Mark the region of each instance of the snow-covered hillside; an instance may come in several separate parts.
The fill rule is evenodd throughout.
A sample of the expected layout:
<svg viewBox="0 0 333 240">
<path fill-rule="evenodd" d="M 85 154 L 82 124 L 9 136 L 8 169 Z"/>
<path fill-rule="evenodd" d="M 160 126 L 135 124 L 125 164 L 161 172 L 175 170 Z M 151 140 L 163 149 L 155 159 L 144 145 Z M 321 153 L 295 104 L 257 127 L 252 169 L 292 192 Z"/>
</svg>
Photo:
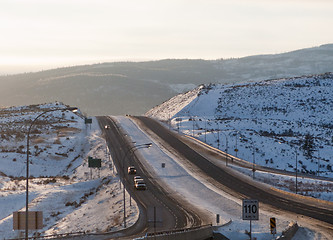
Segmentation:
<svg viewBox="0 0 333 240">
<path fill-rule="evenodd" d="M 113 165 L 100 129 L 96 119 L 94 117 L 92 124 L 87 124 L 79 113 L 58 110 L 42 114 L 33 126 L 30 136 L 29 207 L 29 211 L 43 211 L 43 229 L 37 231 L 44 235 L 69 233 L 73 232 L 100 233 L 118 230 L 123 228 L 122 223 L 123 211 L 122 190 L 119 186 L 120 179 Z M 58 102 L 49 104 L 35 105 L 0 109 L 0 127 L 1 131 L 0 142 L 0 237 L 8 239 L 20 236 L 20 231 L 13 231 L 13 211 L 25 211 L 26 148 L 27 142 L 27 132 L 32 120 L 42 113 L 54 109 L 62 109 L 68 107 Z M 138 214 L 137 206 L 134 202 L 132 205 L 128 204 L 126 209 L 128 226 L 132 224 L 137 220 Z M 88 156 L 102 160 L 102 166 L 99 170 L 88 168 Z M 31 231 L 31 235 L 36 231 Z"/>
<path fill-rule="evenodd" d="M 333 73 L 326 74 L 265 81 L 255 83 L 232 85 L 221 85 L 217 84 L 203 85 L 185 94 L 180 95 L 149 111 L 145 115 L 165 121 L 172 125 L 174 129 L 197 138 L 209 144 L 240 158 L 262 166 L 295 172 L 297 167 L 297 172 L 333 178 L 333 162 L 332 158 L 333 148 L 333 126 L 332 122 L 333 112 Z M 332 185 L 324 185 L 317 191 L 312 191 L 311 195 L 318 197 L 325 192 L 333 192 Z M 292 180 L 287 188 L 294 189 Z M 303 193 L 310 194 L 308 190 Z"/>
</svg>

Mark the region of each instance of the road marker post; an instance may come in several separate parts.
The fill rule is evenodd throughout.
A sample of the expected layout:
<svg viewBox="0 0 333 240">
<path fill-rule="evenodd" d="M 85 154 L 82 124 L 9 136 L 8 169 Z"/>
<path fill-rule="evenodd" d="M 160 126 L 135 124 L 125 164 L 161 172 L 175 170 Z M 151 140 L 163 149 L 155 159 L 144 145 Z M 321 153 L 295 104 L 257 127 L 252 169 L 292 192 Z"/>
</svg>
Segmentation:
<svg viewBox="0 0 333 240">
<path fill-rule="evenodd" d="M 273 237 L 275 237 L 276 231 L 277 233 L 276 228 L 276 218 L 272 217 L 271 219 L 270 217 L 270 230 L 272 235 L 273 233 Z"/>
</svg>

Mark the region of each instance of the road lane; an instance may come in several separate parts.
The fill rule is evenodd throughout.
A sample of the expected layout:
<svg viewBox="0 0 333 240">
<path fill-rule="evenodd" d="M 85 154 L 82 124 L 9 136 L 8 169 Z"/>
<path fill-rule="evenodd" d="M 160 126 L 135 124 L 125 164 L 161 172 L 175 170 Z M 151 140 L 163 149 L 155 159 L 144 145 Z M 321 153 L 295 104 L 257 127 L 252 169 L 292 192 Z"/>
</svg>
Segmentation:
<svg viewBox="0 0 333 240">
<path fill-rule="evenodd" d="M 97 117 L 104 136 L 106 140 L 114 162 L 122 179 L 125 179 L 125 185 L 127 190 L 137 203 L 140 210 L 140 214 L 139 221 L 122 233 L 123 236 L 143 235 L 148 232 L 171 230 L 182 228 L 189 226 L 200 226 L 202 222 L 200 218 L 193 212 L 185 207 L 180 205 L 165 192 L 145 168 L 137 158 L 135 154 L 128 154 L 130 148 L 134 146 L 127 141 L 121 129 L 113 119 L 109 117 Z M 143 191 L 139 191 L 134 188 L 133 175 L 128 175 L 126 170 L 129 165 L 134 165 L 138 172 L 137 175 L 140 175 L 144 178 L 147 185 L 147 190 Z M 155 207 L 157 214 L 156 220 L 159 220 L 154 224 L 152 214 L 154 210 Z M 106 129 L 106 125 L 110 126 L 110 128 Z M 162 217 L 162 222 L 160 221 Z"/>
<path fill-rule="evenodd" d="M 333 211 L 332 205 L 326 207 L 321 205 L 311 204 L 307 204 L 298 199 L 293 200 L 291 197 L 286 198 L 275 193 L 268 192 L 253 184 L 251 184 L 215 165 L 210 161 L 184 143 L 179 135 L 170 131 L 155 120 L 145 117 L 134 117 L 145 125 L 145 127 L 151 130 L 168 144 L 172 148 L 198 167 L 205 173 L 213 178 L 232 192 L 238 192 L 242 199 L 247 198 L 257 199 L 261 202 L 276 208 L 300 215 L 307 216 L 329 224 L 333 232 Z"/>
</svg>

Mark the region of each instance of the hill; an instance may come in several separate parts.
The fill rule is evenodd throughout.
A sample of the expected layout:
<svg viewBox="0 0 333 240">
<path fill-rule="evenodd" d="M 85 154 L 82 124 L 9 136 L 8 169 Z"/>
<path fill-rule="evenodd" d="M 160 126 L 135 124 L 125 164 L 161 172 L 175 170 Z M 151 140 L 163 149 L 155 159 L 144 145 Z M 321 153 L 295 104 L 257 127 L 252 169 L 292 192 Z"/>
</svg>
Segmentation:
<svg viewBox="0 0 333 240">
<path fill-rule="evenodd" d="M 25 211 L 26 198 L 26 180 L 27 134 L 29 126 L 35 117 L 40 116 L 31 129 L 30 135 L 29 182 L 29 211 L 43 211 L 43 228 L 38 230 L 38 234 L 47 235 L 83 232 L 96 232 L 100 233 L 122 229 L 123 190 L 119 186 L 119 176 L 113 165 L 96 118 L 92 118 L 92 124 L 88 127 L 80 114 L 67 111 L 51 111 L 55 109 L 62 109 L 69 107 L 60 103 L 49 103 L 36 105 L 11 107 L 0 109 L 0 127 L 1 131 L 0 138 L 0 159 L 1 163 L 0 170 L 0 233 L 1 239 L 17 239 L 22 236 L 19 231 L 13 231 L 13 211 Z M 126 202 L 126 212 L 130 214 L 127 220 L 130 226 L 138 219 L 138 209 L 133 200 L 131 206 Z M 100 158 L 102 167 L 97 170 L 88 167 L 88 157 Z M 36 233 L 36 231 L 30 231 L 29 237 Z"/>
<path fill-rule="evenodd" d="M 206 143 L 252 163 L 271 168 L 280 169 L 284 171 L 304 173 L 309 175 L 333 178 L 333 163 L 332 159 L 333 145 L 333 125 L 331 121 L 333 114 L 333 73 L 263 81 L 252 83 L 227 85 L 217 84 L 202 85 L 195 89 L 186 93 L 178 95 L 147 112 L 146 115 L 170 123 L 174 129 L 197 138 Z"/>
<path fill-rule="evenodd" d="M 297 76 L 308 74 L 318 74 L 333 71 L 333 43 L 312 48 L 299 50 L 282 54 L 253 56 L 236 59 L 202 60 L 176 60 L 170 59 L 166 60 L 143 62 L 126 62 L 106 63 L 91 65 L 62 68 L 38 72 L 4 76 L 0 76 L 0 101 L 2 107 L 19 105 L 36 104 L 43 102 L 61 101 L 73 106 L 78 106 L 81 110 L 89 115 L 107 115 L 142 114 L 157 105 L 180 93 L 192 89 L 201 84 L 216 83 L 224 84 L 256 81 L 268 79 Z"/>
</svg>

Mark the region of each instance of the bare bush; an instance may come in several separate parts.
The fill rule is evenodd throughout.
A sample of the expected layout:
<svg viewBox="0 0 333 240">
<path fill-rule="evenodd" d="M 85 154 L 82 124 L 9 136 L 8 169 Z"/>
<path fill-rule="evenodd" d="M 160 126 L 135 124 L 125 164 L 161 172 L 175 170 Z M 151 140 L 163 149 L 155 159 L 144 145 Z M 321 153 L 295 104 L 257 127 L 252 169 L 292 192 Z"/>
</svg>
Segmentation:
<svg viewBox="0 0 333 240">
<path fill-rule="evenodd" d="M 59 138 L 58 138 L 52 143 L 55 144 L 61 145 L 61 142 Z"/>
</svg>

